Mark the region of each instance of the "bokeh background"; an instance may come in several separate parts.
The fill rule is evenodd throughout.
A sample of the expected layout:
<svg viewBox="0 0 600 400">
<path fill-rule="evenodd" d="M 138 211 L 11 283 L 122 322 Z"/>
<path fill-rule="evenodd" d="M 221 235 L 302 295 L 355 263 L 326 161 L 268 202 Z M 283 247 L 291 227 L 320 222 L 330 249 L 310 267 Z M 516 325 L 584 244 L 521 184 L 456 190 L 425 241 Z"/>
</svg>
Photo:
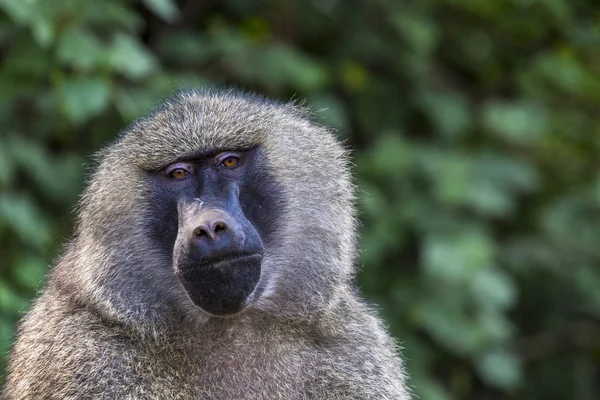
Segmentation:
<svg viewBox="0 0 600 400">
<path fill-rule="evenodd" d="M 478 399 L 599 399 L 600 391 L 600 4 L 593 0 L 231 0 L 227 1 L 195 0 L 0 0 L 0 378 L 17 323 L 71 233 L 76 203 L 90 165 L 90 155 L 177 88 L 231 85 L 282 99 L 306 99 L 318 120 L 334 127 L 353 152 L 362 222 L 359 284 L 366 298 L 377 303 L 393 334 L 403 346 L 414 392 L 423 400 Z"/>
</svg>

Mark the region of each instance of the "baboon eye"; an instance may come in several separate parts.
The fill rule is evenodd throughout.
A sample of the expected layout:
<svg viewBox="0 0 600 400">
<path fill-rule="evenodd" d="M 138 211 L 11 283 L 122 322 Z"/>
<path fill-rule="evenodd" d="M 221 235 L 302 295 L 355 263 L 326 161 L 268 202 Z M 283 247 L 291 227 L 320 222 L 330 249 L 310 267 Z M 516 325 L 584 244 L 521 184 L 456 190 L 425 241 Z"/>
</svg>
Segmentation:
<svg viewBox="0 0 600 400">
<path fill-rule="evenodd" d="M 220 165 L 225 167 L 227 168 L 231 168 L 235 167 L 238 163 L 239 162 L 239 158 L 235 156 L 229 156 L 224 159 L 223 160 Z"/>
<path fill-rule="evenodd" d="M 185 178 L 189 175 L 191 174 L 189 166 L 186 164 L 179 163 L 171 166 L 167 169 L 167 175 L 171 178 L 176 180 L 180 180 Z"/>
<path fill-rule="evenodd" d="M 170 172 L 170 175 L 171 177 L 176 179 L 180 179 L 186 176 L 187 173 L 188 172 L 181 168 L 177 168 Z"/>
</svg>

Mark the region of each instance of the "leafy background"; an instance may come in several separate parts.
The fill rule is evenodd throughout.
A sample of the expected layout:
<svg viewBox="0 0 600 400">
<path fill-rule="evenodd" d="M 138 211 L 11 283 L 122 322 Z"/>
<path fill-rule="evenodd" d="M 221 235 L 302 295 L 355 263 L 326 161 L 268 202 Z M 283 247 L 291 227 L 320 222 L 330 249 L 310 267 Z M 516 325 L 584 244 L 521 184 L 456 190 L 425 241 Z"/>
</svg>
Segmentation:
<svg viewBox="0 0 600 400">
<path fill-rule="evenodd" d="M 282 99 L 307 99 L 320 121 L 332 125 L 353 151 L 363 224 L 360 285 L 366 297 L 375 302 L 404 349 L 414 391 L 423 400 L 472 399 L 600 399 L 600 179 L 600 7 L 592 0 L 292 0 L 197 1 L 193 0 L 0 0 L 0 376 L 16 325 L 72 231 L 73 211 L 86 175 L 90 155 L 116 136 L 117 132 L 181 86 L 234 85 Z"/>
</svg>

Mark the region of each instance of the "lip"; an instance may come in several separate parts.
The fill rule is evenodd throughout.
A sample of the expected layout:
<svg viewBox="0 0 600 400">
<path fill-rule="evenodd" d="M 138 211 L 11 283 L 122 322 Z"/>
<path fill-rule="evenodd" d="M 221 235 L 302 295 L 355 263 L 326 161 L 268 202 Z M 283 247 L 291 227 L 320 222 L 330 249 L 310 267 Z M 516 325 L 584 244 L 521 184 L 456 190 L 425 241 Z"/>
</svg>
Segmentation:
<svg viewBox="0 0 600 400">
<path fill-rule="evenodd" d="M 256 259 L 262 259 L 262 254 L 258 253 L 251 254 L 236 255 L 215 259 L 209 260 L 204 262 L 200 262 L 196 267 L 217 266 L 220 264 L 227 263 L 238 262 L 244 260 L 248 260 L 248 261 Z"/>
<path fill-rule="evenodd" d="M 188 278 L 190 278 L 196 274 L 206 269 L 223 267 L 229 264 L 248 262 L 251 263 L 261 262 L 263 257 L 262 253 L 251 253 L 247 254 L 238 254 L 225 257 L 207 260 L 203 261 L 199 260 L 195 263 L 188 264 L 186 267 L 179 270 L 179 274 Z"/>
</svg>

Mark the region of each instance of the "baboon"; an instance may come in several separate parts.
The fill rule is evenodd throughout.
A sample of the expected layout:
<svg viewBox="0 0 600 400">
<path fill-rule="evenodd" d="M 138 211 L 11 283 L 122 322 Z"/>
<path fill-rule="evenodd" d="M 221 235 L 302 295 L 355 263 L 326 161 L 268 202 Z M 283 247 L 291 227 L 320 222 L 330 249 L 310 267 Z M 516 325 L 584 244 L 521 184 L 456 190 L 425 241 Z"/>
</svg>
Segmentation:
<svg viewBox="0 0 600 400">
<path fill-rule="evenodd" d="M 178 94 L 146 118 L 137 122 L 97 155 L 97 164 L 81 199 L 74 235 L 49 277 L 48 285 L 20 324 L 7 371 L 3 399 L 409 399 L 404 372 L 397 348 L 374 311 L 360 298 L 353 283 L 356 252 L 355 189 L 351 181 L 348 153 L 329 130 L 311 121 L 311 114 L 298 104 L 282 103 L 235 91 L 197 91 Z"/>
</svg>

